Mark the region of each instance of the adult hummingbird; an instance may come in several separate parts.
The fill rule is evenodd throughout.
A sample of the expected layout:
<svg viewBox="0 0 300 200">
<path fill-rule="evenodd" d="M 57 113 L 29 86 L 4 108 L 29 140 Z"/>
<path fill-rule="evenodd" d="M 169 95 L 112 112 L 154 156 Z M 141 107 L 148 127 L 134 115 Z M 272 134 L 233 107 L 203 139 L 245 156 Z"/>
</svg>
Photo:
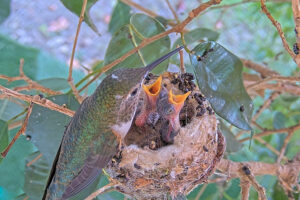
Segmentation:
<svg viewBox="0 0 300 200">
<path fill-rule="evenodd" d="M 44 195 L 43 199 L 52 200 L 64 200 L 74 196 L 96 180 L 104 168 L 118 151 L 118 147 L 130 128 L 136 111 L 142 84 L 147 74 L 159 64 L 183 48 L 179 47 L 143 68 L 134 68 L 118 69 L 113 72 L 104 79 L 91 96 L 86 98 L 80 106 L 71 120 L 65 131 L 61 145 L 51 171 Z"/>
</svg>

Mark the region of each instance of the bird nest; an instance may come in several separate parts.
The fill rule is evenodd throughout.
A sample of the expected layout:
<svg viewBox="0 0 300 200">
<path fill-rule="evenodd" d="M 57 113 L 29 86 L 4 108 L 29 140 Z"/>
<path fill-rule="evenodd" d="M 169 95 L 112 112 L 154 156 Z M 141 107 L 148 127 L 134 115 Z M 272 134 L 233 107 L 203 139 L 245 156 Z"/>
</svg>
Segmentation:
<svg viewBox="0 0 300 200">
<path fill-rule="evenodd" d="M 167 199 L 167 195 L 174 196 L 181 194 L 188 194 L 193 188 L 202 183 L 207 181 L 208 177 L 215 171 L 216 165 L 224 154 L 225 144 L 224 138 L 218 128 L 218 122 L 209 103 L 193 82 L 193 76 L 187 73 L 185 74 L 165 73 L 163 76 L 162 85 L 169 91 L 171 88 L 175 94 L 181 94 L 190 91 L 192 92 L 186 100 L 179 116 L 181 128 L 178 133 L 174 136 L 172 144 L 166 143 L 162 138 L 159 130 L 161 125 L 161 119 L 158 120 L 155 126 L 147 124 L 141 128 L 133 124 L 124 140 L 122 149 L 105 170 L 113 180 L 119 183 L 116 189 L 122 193 L 127 194 L 136 199 Z M 158 78 L 151 74 L 146 78 L 145 85 L 153 82 Z M 142 105 L 145 97 L 141 94 L 140 101 L 140 106 Z"/>
</svg>

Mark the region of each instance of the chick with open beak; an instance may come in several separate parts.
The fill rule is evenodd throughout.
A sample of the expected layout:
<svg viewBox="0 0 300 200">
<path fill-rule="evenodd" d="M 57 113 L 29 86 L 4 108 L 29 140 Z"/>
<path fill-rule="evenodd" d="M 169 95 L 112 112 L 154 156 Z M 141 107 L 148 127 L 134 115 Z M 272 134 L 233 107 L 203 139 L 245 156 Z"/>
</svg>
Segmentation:
<svg viewBox="0 0 300 200">
<path fill-rule="evenodd" d="M 135 122 L 136 126 L 140 126 L 138 127 L 144 126 L 146 122 L 150 120 L 151 121 L 153 121 L 149 123 L 155 125 L 155 121 L 157 121 L 159 117 L 156 111 L 156 104 L 161 90 L 162 76 L 159 76 L 157 80 L 152 84 L 148 85 L 143 84 L 143 86 L 142 87 L 146 97 L 145 100 L 145 101 L 141 109 L 140 113 L 137 114 Z"/>
<path fill-rule="evenodd" d="M 190 91 L 184 94 L 174 95 L 171 89 L 168 93 L 165 88 L 163 88 L 159 95 L 159 97 L 157 101 L 157 111 L 162 121 L 162 125 L 160 131 L 162 138 L 163 141 L 167 143 L 173 143 L 174 141 L 174 137 L 178 134 L 179 128 L 180 130 L 179 114 L 183 106 L 186 99 L 190 94 L 191 93 Z"/>
</svg>

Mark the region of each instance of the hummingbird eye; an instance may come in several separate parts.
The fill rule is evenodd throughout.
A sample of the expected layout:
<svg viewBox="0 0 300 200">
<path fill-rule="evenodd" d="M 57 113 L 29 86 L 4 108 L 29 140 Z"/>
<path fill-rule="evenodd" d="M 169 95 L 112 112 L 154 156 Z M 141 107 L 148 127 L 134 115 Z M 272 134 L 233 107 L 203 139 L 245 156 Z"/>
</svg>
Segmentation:
<svg viewBox="0 0 300 200">
<path fill-rule="evenodd" d="M 132 91 L 131 96 L 135 96 L 137 94 L 138 88 L 136 88 Z"/>
</svg>

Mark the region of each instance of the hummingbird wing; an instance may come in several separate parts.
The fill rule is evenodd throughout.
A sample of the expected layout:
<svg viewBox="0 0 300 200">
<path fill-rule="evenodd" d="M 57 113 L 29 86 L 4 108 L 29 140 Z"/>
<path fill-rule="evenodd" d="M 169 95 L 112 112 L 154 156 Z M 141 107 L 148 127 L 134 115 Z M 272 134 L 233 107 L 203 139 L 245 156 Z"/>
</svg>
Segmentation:
<svg viewBox="0 0 300 200">
<path fill-rule="evenodd" d="M 106 142 L 102 147 L 101 152 L 98 151 L 97 154 L 91 154 L 86 160 L 84 165 L 78 175 L 70 182 L 62 196 L 64 200 L 65 199 L 69 198 L 75 195 L 84 189 L 96 180 L 97 177 L 101 174 L 102 170 L 109 162 L 117 152 L 117 142 L 116 145 L 109 145 L 109 140 L 112 139 L 111 142 L 117 141 L 115 137 L 112 132 L 110 135 L 111 138 L 107 138 L 105 142 Z"/>
</svg>

